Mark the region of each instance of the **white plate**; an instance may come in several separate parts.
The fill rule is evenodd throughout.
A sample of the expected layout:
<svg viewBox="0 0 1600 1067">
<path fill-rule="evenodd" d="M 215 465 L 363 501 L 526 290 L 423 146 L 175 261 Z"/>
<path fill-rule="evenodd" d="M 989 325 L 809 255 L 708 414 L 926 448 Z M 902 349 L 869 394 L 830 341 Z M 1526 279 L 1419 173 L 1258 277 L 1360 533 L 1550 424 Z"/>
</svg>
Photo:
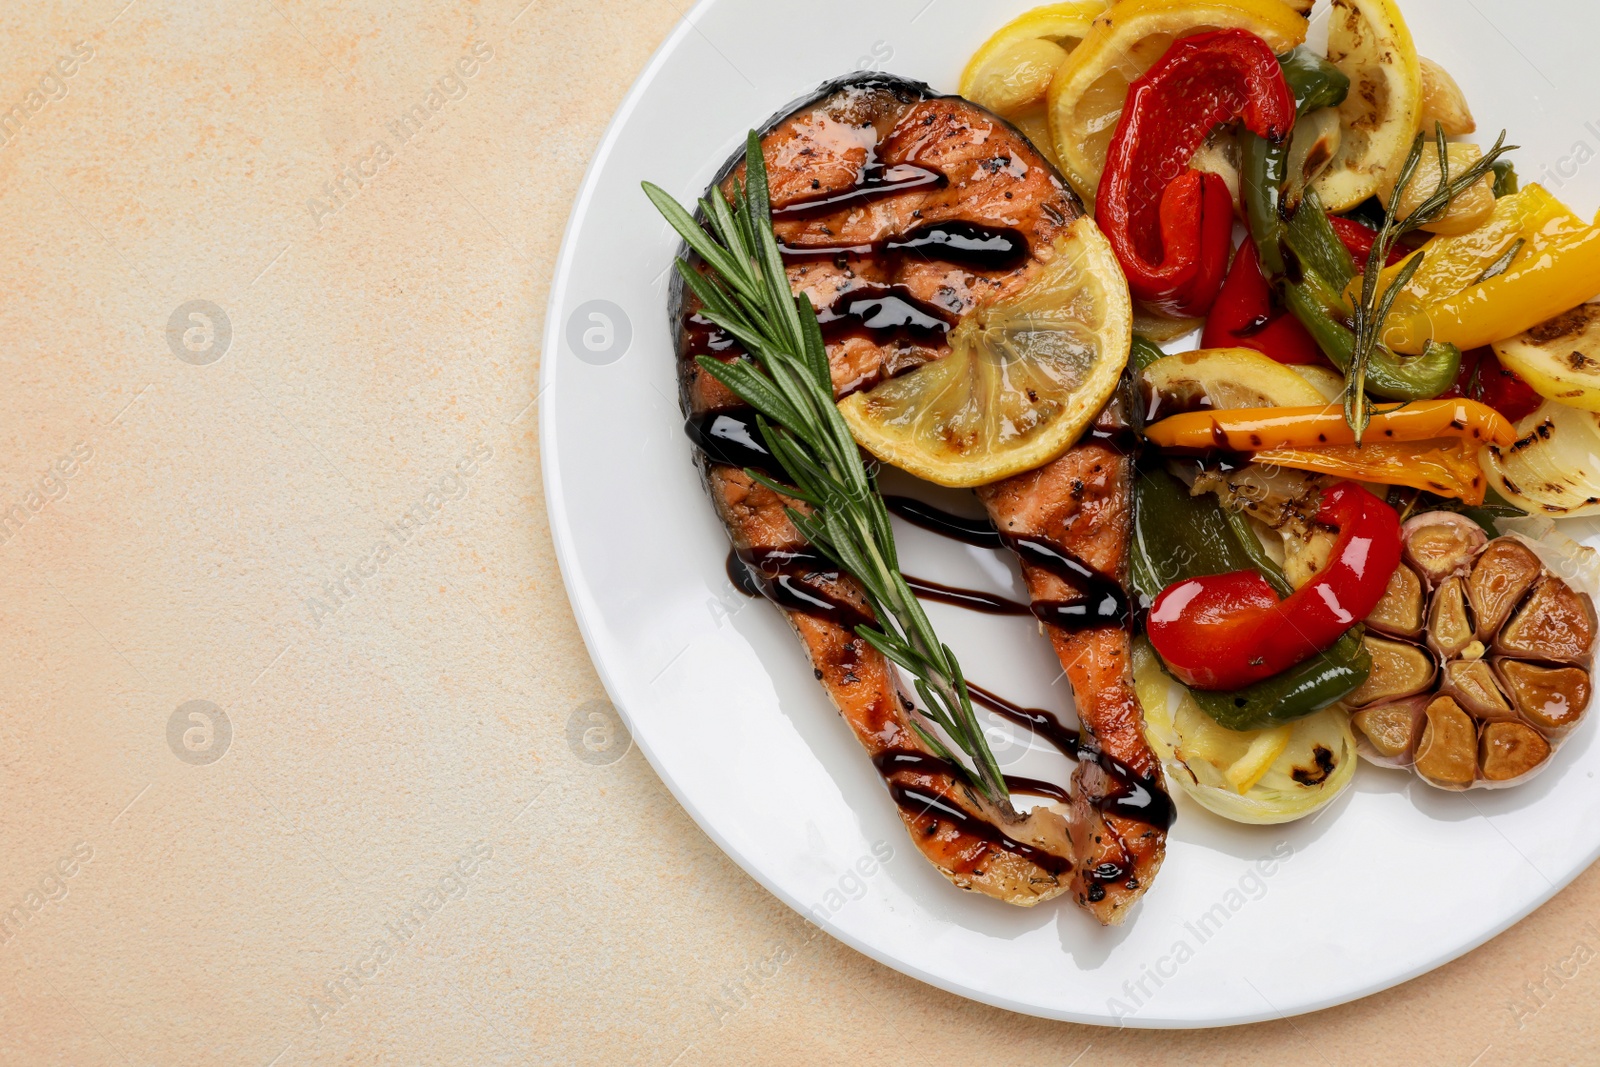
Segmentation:
<svg viewBox="0 0 1600 1067">
<path fill-rule="evenodd" d="M 772 607 L 742 599 L 723 573 L 727 542 L 696 474 L 681 423 L 665 302 L 676 240 L 638 189 L 648 178 L 684 200 L 697 196 L 749 129 L 818 84 L 853 69 L 877 67 L 952 91 L 966 56 L 998 25 L 1030 6 L 1021 0 L 979 5 L 946 0 L 815 0 L 796 19 L 759 0 L 704 0 L 670 37 L 632 90 L 596 153 L 570 222 L 551 295 L 544 346 L 541 421 L 546 497 L 557 550 L 578 621 L 604 683 L 656 771 L 705 831 L 756 880 L 839 939 L 892 967 L 955 993 L 1022 1012 L 1083 1022 L 1147 1026 L 1220 1026 L 1306 1012 L 1372 993 L 1441 965 L 1504 929 L 1555 893 L 1600 854 L 1600 753 L 1592 720 L 1557 756 L 1557 766 L 1523 789 L 1452 796 L 1415 784 L 1411 776 L 1362 767 L 1356 785 L 1316 821 L 1282 828 L 1240 828 L 1182 801 L 1163 873 L 1123 927 L 1104 930 L 1064 899 L 1027 912 L 956 891 L 912 848 L 878 775 L 811 677 L 797 643 Z M 1466 90 L 1484 131 L 1510 127 L 1525 180 L 1539 177 L 1583 213 L 1595 210 L 1600 168 L 1576 165 L 1600 149 L 1600 109 L 1585 115 L 1577 102 L 1600 100 L 1600 79 L 1577 34 L 1540 32 L 1540 27 L 1587 25 L 1580 0 L 1406 0 L 1405 10 L 1422 51 L 1446 64 Z M 1024 621 L 971 615 L 933 605 L 932 618 L 974 679 L 1021 701 L 1071 708 L 1048 644 Z M 1021 588 L 1009 562 L 899 526 L 908 572 L 1006 591 Z M 1014 767 L 1023 773 L 1066 774 L 1061 758 L 1028 752 Z"/>
</svg>

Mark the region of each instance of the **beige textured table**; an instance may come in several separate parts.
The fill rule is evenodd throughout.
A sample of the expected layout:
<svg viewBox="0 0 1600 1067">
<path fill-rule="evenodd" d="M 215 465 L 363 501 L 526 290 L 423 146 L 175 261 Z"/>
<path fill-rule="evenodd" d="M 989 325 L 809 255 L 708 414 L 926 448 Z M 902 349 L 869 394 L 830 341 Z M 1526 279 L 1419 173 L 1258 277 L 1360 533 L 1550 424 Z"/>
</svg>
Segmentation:
<svg viewBox="0 0 1600 1067">
<path fill-rule="evenodd" d="M 12 1 L 0 17 L 0 374 L 0 1064 L 105 1064 L 892 1063 L 996 1057 L 1028 1063 L 1560 1063 L 1600 1059 L 1599 875 L 1591 872 L 1512 932 L 1440 971 L 1361 1003 L 1291 1021 L 1199 1035 L 1119 1032 L 1045 1023 L 965 1002 L 894 973 L 815 932 L 746 877 L 701 834 L 614 724 L 570 613 L 546 529 L 534 408 L 543 305 L 566 211 L 610 112 L 680 14 L 671 0 L 405 2 L 91 0 L 45 5 Z"/>
</svg>

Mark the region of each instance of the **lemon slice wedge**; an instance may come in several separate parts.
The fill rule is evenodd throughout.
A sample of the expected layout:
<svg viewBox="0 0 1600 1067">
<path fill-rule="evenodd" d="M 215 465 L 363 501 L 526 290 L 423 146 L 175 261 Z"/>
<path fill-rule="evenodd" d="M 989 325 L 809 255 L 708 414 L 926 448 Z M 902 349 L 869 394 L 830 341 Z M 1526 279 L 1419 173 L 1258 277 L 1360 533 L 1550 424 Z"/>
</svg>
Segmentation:
<svg viewBox="0 0 1600 1067">
<path fill-rule="evenodd" d="M 1057 72 L 1048 92 L 1050 123 L 1058 157 L 1069 180 L 1085 202 L 1092 205 L 1111 139 L 1115 132 L 1130 85 L 1152 67 L 1177 39 L 1211 30 L 1237 27 L 1262 37 L 1276 53 L 1285 53 L 1305 40 L 1307 21 L 1282 0 L 1119 0 L 1100 17 Z"/>
<path fill-rule="evenodd" d="M 1071 0 L 1035 8 L 1003 26 L 978 49 L 966 66 L 957 89 L 960 96 L 1014 120 L 1032 106 L 1042 105 L 1055 73 L 1071 51 L 1088 32 L 1096 17 L 1106 10 L 1109 0 Z"/>
<path fill-rule="evenodd" d="M 950 355 L 840 401 L 840 409 L 858 442 L 877 458 L 928 481 L 951 487 L 971 487 L 990 483 L 1046 464 L 1071 447 L 1114 392 L 1128 359 L 1131 342 L 1131 303 L 1126 283 L 1107 240 L 1088 217 L 1082 217 L 1058 239 L 1029 282 L 1013 295 L 975 308 L 952 330 Z"/>
<path fill-rule="evenodd" d="M 1394 0 L 1333 0 L 1329 28 L 1328 58 L 1351 80 L 1348 96 L 1340 106 L 1341 144 L 1331 164 L 1313 185 L 1328 212 L 1347 211 L 1377 193 L 1386 176 L 1394 177 L 1405 161 L 1417 131 L 1422 104 L 1422 67 L 1409 30 Z"/>
<path fill-rule="evenodd" d="M 1346 385 L 1343 375 L 1323 366 L 1309 365 L 1294 365 L 1290 369 L 1309 383 L 1320 393 L 1325 401 L 1336 402 L 1341 401 Z"/>
<path fill-rule="evenodd" d="M 1189 399 L 1205 398 L 1213 409 L 1273 407 L 1308 407 L 1324 404 L 1326 400 L 1321 391 L 1293 368 L 1280 364 L 1257 351 L 1233 348 L 1217 348 L 1166 356 L 1151 363 L 1142 373 L 1141 386 L 1156 396 Z"/>
</svg>

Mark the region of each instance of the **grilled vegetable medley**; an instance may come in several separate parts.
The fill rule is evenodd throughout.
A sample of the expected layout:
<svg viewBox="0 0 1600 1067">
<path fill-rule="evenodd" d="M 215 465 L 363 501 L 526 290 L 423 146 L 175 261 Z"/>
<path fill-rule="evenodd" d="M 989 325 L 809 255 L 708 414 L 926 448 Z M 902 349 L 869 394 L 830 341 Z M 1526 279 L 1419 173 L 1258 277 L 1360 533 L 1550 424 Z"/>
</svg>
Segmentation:
<svg viewBox="0 0 1600 1067">
<path fill-rule="evenodd" d="M 1499 527 L 1522 518 L 1600 515 L 1600 350 L 1600 232 L 1536 184 L 1520 185 L 1505 135 L 1480 142 L 1469 102 L 1447 69 L 1421 55 L 1395 0 L 1332 0 L 1325 51 L 1305 46 L 1306 4 L 1265 0 L 1120 0 L 1044 6 L 1005 26 L 971 60 L 962 90 L 1043 142 L 1106 233 L 1135 297 L 1135 327 L 1177 355 L 1135 342 L 1130 365 L 1143 437 L 1130 579 L 1144 611 L 1136 669 L 1149 733 L 1173 778 L 1205 806 L 1248 822 L 1299 816 L 1332 798 L 1331 772 L 1294 792 L 1297 753 L 1285 747 L 1291 724 L 1334 717 L 1368 758 L 1445 788 L 1516 784 L 1544 767 L 1587 710 L 1593 649 L 1592 552 L 1567 552 L 1556 569 L 1539 561 L 1552 550 Z M 1335 735 L 1325 748 L 1342 772 L 1344 752 Z M 1242 801 L 1217 804 L 1218 789 Z"/>
</svg>

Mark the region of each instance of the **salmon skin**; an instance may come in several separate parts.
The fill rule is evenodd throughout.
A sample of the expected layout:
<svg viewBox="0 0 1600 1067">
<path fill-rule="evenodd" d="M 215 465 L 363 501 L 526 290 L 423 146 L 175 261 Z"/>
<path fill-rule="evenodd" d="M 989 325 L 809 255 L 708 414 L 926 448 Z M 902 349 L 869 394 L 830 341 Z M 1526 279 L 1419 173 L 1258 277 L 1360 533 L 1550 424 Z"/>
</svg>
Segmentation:
<svg viewBox="0 0 1600 1067">
<path fill-rule="evenodd" d="M 773 119 L 761 133 L 777 235 L 791 287 L 819 309 L 835 392 L 841 396 L 949 355 L 948 330 L 980 303 L 1024 288 L 1042 265 L 1036 256 L 1083 215 L 1083 207 L 1050 165 L 1015 128 L 965 100 L 936 95 L 925 85 L 881 74 L 834 81 Z M 1149 861 L 1111 886 L 1105 875 L 1135 849 L 1132 829 L 1117 826 L 1117 846 L 1108 843 L 1114 820 L 1097 805 L 1118 786 L 1096 778 L 1098 762 L 1074 775 L 1086 798 L 1021 812 L 983 798 L 960 771 L 934 756 L 913 725 L 915 706 L 896 669 L 853 632 L 874 617 L 858 585 L 808 546 L 784 512 L 804 507 L 751 479 L 744 468 L 763 470 L 783 481 L 748 408 L 695 362 L 701 354 L 727 361 L 745 358 L 736 341 L 702 318 L 693 292 L 675 278 L 671 309 L 678 354 L 680 396 L 704 480 L 733 545 L 730 573 L 746 590 L 762 592 L 785 613 L 825 690 L 879 770 L 916 847 L 953 885 L 1025 907 L 1069 892 L 1102 921 L 1117 921 L 1155 870 Z M 730 195 L 745 170 L 741 153 L 719 175 L 710 194 Z M 1093 676 L 1126 679 L 1127 633 L 1123 631 L 1120 668 L 1107 658 Z M 1113 737 L 1130 754 L 1134 746 L 1113 730 L 1109 710 L 1093 733 L 1097 743 Z"/>
</svg>

